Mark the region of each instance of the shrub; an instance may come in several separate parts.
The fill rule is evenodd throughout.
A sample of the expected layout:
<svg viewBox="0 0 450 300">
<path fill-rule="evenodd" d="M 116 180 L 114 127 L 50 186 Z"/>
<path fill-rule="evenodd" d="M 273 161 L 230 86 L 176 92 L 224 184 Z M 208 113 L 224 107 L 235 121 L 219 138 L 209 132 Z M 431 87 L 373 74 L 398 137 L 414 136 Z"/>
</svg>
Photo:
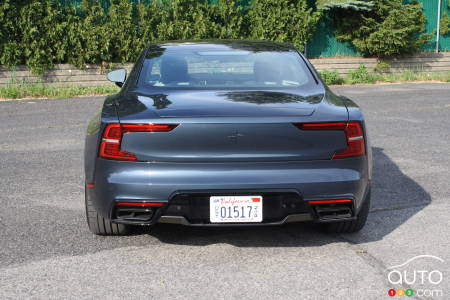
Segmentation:
<svg viewBox="0 0 450 300">
<path fill-rule="evenodd" d="M 311 9 L 307 5 L 306 0 L 280 0 L 276 1 L 270 0 L 252 0 L 247 17 L 250 25 L 250 36 L 254 39 L 271 40 L 281 42 L 292 42 L 299 50 L 304 51 L 305 44 L 311 37 L 315 30 L 317 23 L 320 18 L 320 13 Z"/>
<path fill-rule="evenodd" d="M 109 8 L 108 21 L 105 26 L 106 34 L 109 39 L 109 53 L 113 61 L 118 62 L 129 62 L 135 60 L 142 49 L 137 50 L 136 31 L 137 27 L 135 25 L 133 15 L 133 4 L 128 0 L 111 0 L 111 4 Z"/>
<path fill-rule="evenodd" d="M 322 13 L 308 6 L 307 0 L 255 0 L 251 1 L 235 0 L 147 0 L 143 1 L 121 0 L 110 0 L 106 11 L 97 0 L 63 1 L 81 4 L 77 6 L 60 6 L 60 0 L 30 0 L 24 1 L 2 0 L 0 4 L 0 63 L 10 67 L 25 63 L 34 74 L 41 74 L 56 63 L 69 63 L 81 68 L 87 63 L 120 62 L 133 62 L 146 45 L 152 42 L 164 40 L 197 39 L 219 38 L 224 39 L 259 39 L 293 43 L 299 50 L 303 51 L 305 43 L 310 40 Z M 367 11 L 372 5 L 368 5 L 366 10 L 355 11 L 339 4 L 334 8 L 338 30 L 336 35 L 340 40 L 349 41 L 364 55 L 376 55 L 381 57 L 417 51 L 426 41 L 429 35 L 420 34 L 424 28 L 425 20 L 419 3 L 415 0 L 408 4 L 403 4 L 401 0 L 373 0 L 373 10 Z M 243 7 L 242 3 L 251 3 Z"/>
<path fill-rule="evenodd" d="M 352 70 L 349 73 L 348 78 L 348 82 L 352 84 L 363 83 L 374 83 L 377 79 L 375 75 L 376 74 L 369 73 L 364 65 L 359 65 L 358 69 Z"/>
<path fill-rule="evenodd" d="M 19 64 L 24 63 L 23 49 L 23 45 L 21 41 L 22 37 L 20 27 L 16 25 L 20 15 L 20 6 L 17 1 L 5 0 L 0 3 L 0 63 L 10 67 Z"/>
<path fill-rule="evenodd" d="M 196 39 L 209 38 L 214 36 L 214 25 L 209 15 L 210 6 L 206 0 L 173 0 L 167 5 L 162 4 L 164 8 L 161 15 L 161 21 L 156 28 L 159 40 L 175 40 Z"/>
<path fill-rule="evenodd" d="M 72 19 L 69 22 L 70 25 L 68 34 L 71 35 L 69 47 L 69 57 L 68 62 L 78 67 L 83 67 L 85 63 L 95 63 L 97 64 L 103 61 L 109 61 L 113 58 L 110 52 L 110 40 L 107 34 L 107 30 L 106 26 L 107 22 L 107 15 L 97 0 L 82 0 L 81 2 L 79 14 L 68 14 L 68 17 Z"/>
<path fill-rule="evenodd" d="M 223 39 L 236 39 L 248 36 L 248 27 L 244 19 L 244 15 L 246 11 L 242 5 L 240 5 L 241 0 L 217 0 L 215 4 L 213 3 L 210 8 L 210 16 L 213 21 L 214 31 L 213 37 Z"/>
<path fill-rule="evenodd" d="M 159 0 L 154 0 L 148 5 L 141 3 L 138 4 L 136 12 L 137 26 L 137 35 L 136 37 L 138 48 L 142 49 L 150 43 L 159 39 L 157 29 L 158 25 L 162 23 L 164 12 L 165 7 L 163 2 Z"/>
<path fill-rule="evenodd" d="M 22 34 L 22 38 L 20 42 L 24 52 L 26 64 L 34 74 L 41 74 L 46 70 L 53 67 L 54 63 L 62 62 L 66 59 L 67 51 L 66 45 L 67 39 L 67 32 L 68 26 L 67 19 L 60 6 L 55 1 L 49 0 L 35 0 L 21 7 L 20 12 L 20 18 L 17 20 Z"/>
<path fill-rule="evenodd" d="M 3 0 L 0 5 L 0 62 L 9 66 L 25 63 L 34 74 L 41 74 L 56 63 L 67 62 L 81 68 L 87 63 L 122 62 L 133 62 L 145 46 L 152 42 L 164 40 L 178 40 L 215 38 L 226 39 L 252 38 L 294 43 L 301 51 L 313 33 L 321 14 L 307 7 L 306 0 L 255 0 L 248 6 L 242 6 L 242 0 L 175 0 L 171 1 L 163 0 L 142 1 L 120 0 L 110 0 L 107 11 L 101 6 L 99 0 L 82 0 L 79 6 L 61 6 L 59 0 L 31 0 L 23 1 Z"/>
<path fill-rule="evenodd" d="M 418 51 L 431 38 L 431 34 L 424 34 L 426 20 L 422 9 L 422 5 L 416 0 L 411 1 L 410 3 L 404 4 L 402 0 L 374 0 L 374 9 L 371 11 L 356 11 L 344 9 L 336 9 L 335 19 L 337 27 L 337 31 L 336 36 L 339 41 L 346 41 L 350 42 L 364 55 L 374 55 L 378 57 L 385 57 L 395 55 L 411 53 Z"/>
<path fill-rule="evenodd" d="M 374 71 L 379 73 L 386 72 L 390 69 L 390 64 L 388 62 L 381 60 L 380 61 L 379 60 L 374 68 Z"/>
<path fill-rule="evenodd" d="M 440 27 L 439 25 L 440 30 L 440 34 L 444 36 L 445 35 L 447 35 L 450 31 L 450 16 L 446 13 L 448 12 L 444 12 L 441 18 L 440 23 Z"/>
<path fill-rule="evenodd" d="M 334 71 L 322 70 L 324 71 L 320 71 L 320 75 L 325 84 L 330 85 L 337 85 L 342 84 L 344 83 L 344 79 L 338 72 Z"/>
</svg>

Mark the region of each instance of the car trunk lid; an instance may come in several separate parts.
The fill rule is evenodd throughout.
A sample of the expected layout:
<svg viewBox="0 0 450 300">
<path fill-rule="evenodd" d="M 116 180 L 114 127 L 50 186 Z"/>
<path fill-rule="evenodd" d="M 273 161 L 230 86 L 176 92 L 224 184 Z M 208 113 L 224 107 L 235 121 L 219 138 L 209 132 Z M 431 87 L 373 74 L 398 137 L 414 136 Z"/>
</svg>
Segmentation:
<svg viewBox="0 0 450 300">
<path fill-rule="evenodd" d="M 169 132 L 136 132 L 124 134 L 122 148 L 137 155 L 138 159 L 142 161 L 201 162 L 232 162 L 308 160 L 321 159 L 330 159 L 335 151 L 346 147 L 345 132 L 335 130 L 309 131 L 299 129 L 292 123 L 313 122 L 316 115 L 329 114 L 324 108 L 321 113 L 315 111 L 322 105 L 323 94 L 316 94 L 309 96 L 276 92 L 185 92 L 166 95 L 138 96 L 139 102 L 148 108 L 132 116 L 128 115 L 121 115 L 121 123 L 138 123 L 147 122 L 165 124 L 179 124 L 176 128 Z M 341 108 L 341 116 L 336 117 L 346 121 L 347 115 L 345 107 Z M 142 118 L 150 109 L 152 113 L 152 118 Z"/>
</svg>

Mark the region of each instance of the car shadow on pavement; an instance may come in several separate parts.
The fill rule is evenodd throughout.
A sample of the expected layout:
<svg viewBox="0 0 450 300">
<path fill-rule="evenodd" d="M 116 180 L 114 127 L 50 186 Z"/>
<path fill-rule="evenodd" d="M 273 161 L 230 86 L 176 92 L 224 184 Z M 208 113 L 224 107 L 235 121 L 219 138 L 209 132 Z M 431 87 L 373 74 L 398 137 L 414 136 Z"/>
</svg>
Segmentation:
<svg viewBox="0 0 450 300">
<path fill-rule="evenodd" d="M 259 227 L 231 227 L 215 228 L 187 227 L 179 225 L 157 224 L 148 234 L 158 239 L 164 243 L 184 245 L 195 245 L 200 246 L 221 243 L 229 244 L 239 247 L 313 247 L 345 240 L 354 243 L 361 243 L 380 240 L 400 226 L 430 203 L 432 198 L 418 183 L 401 171 L 397 164 L 386 155 L 381 148 L 373 147 L 373 174 L 371 211 L 366 226 L 358 233 L 339 235 L 322 233 L 316 224 L 308 223 L 288 224 L 283 226 Z"/>
</svg>

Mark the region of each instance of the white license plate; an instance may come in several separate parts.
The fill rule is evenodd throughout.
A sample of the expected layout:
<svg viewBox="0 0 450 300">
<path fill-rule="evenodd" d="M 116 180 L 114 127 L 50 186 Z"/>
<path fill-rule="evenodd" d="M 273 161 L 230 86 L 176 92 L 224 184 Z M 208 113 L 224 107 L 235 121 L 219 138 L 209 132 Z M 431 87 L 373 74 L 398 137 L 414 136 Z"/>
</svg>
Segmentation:
<svg viewBox="0 0 450 300">
<path fill-rule="evenodd" d="M 230 222 L 234 223 L 247 222 L 262 222 L 263 213 L 262 196 L 210 196 L 210 223 L 225 223 Z"/>
</svg>

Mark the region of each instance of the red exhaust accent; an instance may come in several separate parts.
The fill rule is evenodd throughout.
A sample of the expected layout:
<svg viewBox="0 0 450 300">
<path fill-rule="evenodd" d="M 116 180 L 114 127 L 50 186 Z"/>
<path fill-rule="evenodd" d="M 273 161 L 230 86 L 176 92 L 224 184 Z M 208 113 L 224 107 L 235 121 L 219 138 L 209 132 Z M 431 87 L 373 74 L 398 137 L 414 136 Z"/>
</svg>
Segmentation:
<svg viewBox="0 0 450 300">
<path fill-rule="evenodd" d="M 99 156 L 103 158 L 115 160 L 123 160 L 136 161 L 137 159 L 136 155 L 133 153 L 121 150 L 121 144 L 123 135 L 130 132 L 169 132 L 179 125 L 177 124 L 121 124 L 115 123 L 113 124 L 108 124 L 105 129 L 103 134 L 99 152 Z"/>
<path fill-rule="evenodd" d="M 345 149 L 339 150 L 333 154 L 332 159 L 344 158 L 360 156 L 365 154 L 365 144 L 362 126 L 359 122 L 330 122 L 328 123 L 294 123 L 295 126 L 302 130 L 337 130 L 344 131 L 346 135 L 347 142 L 347 146 Z"/>
<path fill-rule="evenodd" d="M 317 204 L 326 204 L 343 203 L 349 203 L 353 201 L 350 199 L 335 199 L 331 200 L 312 200 L 307 202 L 312 205 Z"/>
<path fill-rule="evenodd" d="M 86 188 L 94 188 L 95 186 L 95 184 L 86 184 Z"/>
<path fill-rule="evenodd" d="M 165 203 L 163 202 L 118 202 L 115 204 L 122 206 L 139 206 L 156 207 L 160 207 L 164 206 Z"/>
</svg>

